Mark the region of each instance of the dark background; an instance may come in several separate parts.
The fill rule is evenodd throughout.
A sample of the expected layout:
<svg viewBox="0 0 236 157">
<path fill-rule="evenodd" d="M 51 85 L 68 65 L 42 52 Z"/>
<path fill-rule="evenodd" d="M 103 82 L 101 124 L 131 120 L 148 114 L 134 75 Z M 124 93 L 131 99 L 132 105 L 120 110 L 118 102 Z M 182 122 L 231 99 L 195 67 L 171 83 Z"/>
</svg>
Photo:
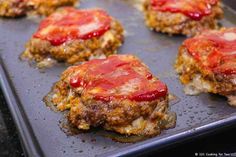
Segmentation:
<svg viewBox="0 0 236 157">
<path fill-rule="evenodd" d="M 236 152 L 236 124 L 230 128 L 226 128 L 220 132 L 217 132 L 213 134 L 183 143 L 179 143 L 174 147 L 169 147 L 168 149 L 157 152 L 152 152 L 148 156 L 152 157 L 156 156 L 163 157 L 167 156 L 174 157 L 182 157 L 186 156 L 188 157 L 195 156 L 195 153 L 232 153 Z M 24 156 L 18 136 L 14 123 L 12 119 L 2 92 L 0 88 L 0 157 L 13 157 Z M 224 0 L 225 3 L 229 4 L 232 8 L 236 9 L 236 0 Z M 207 156 L 206 154 L 203 156 Z"/>
</svg>

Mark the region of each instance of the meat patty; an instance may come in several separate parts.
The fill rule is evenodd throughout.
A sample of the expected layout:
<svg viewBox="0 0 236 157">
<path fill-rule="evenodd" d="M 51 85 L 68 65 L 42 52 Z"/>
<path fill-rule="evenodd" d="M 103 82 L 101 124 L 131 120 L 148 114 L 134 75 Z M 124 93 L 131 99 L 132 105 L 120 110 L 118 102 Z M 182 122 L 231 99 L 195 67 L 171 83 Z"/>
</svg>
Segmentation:
<svg viewBox="0 0 236 157">
<path fill-rule="evenodd" d="M 42 21 L 37 32 L 33 36 L 29 42 L 27 43 L 25 52 L 22 54 L 21 58 L 24 59 L 33 60 L 37 62 L 39 67 L 44 67 L 50 58 L 58 61 L 62 61 L 70 64 L 74 64 L 79 62 L 88 60 L 95 57 L 105 57 L 109 55 L 114 54 L 123 42 L 124 35 L 124 31 L 121 25 L 118 21 L 107 14 L 104 10 L 100 9 L 77 10 L 73 8 L 63 8 L 54 13 Z"/>
<path fill-rule="evenodd" d="M 203 92 L 208 92 L 225 96 L 229 99 L 229 104 L 235 106 L 236 104 L 236 54 L 236 28 L 226 28 L 216 31 L 211 30 L 202 32 L 201 34 L 195 37 L 186 40 L 180 48 L 178 56 L 175 67 L 177 72 L 179 73 L 181 82 L 185 85 L 185 91 L 187 94 L 194 95 Z"/>
<path fill-rule="evenodd" d="M 55 11 L 57 8 L 65 6 L 75 6 L 75 5 L 80 2 L 77 0 L 0 0 L 0 16 L 7 17 L 16 17 L 23 16 L 27 14 L 34 14 L 47 16 Z"/>
<path fill-rule="evenodd" d="M 174 34 L 181 34 L 185 35 L 190 36 L 194 35 L 203 30 L 208 29 L 217 29 L 218 27 L 217 20 L 223 18 L 223 11 L 220 4 L 219 0 L 178 0 L 180 1 L 172 0 L 146 0 L 144 4 L 144 8 L 146 25 L 152 29 L 158 32 L 167 33 L 171 35 Z"/>
<path fill-rule="evenodd" d="M 61 75 L 61 79 L 54 85 L 50 94 L 44 98 L 47 103 L 53 103 L 61 111 L 69 109 L 69 121 L 78 128 L 86 131 L 92 127 L 102 127 L 106 129 L 115 131 L 121 134 L 132 135 L 138 135 L 151 136 L 159 134 L 162 131 L 160 130 L 175 126 L 175 114 L 168 112 L 168 93 L 167 86 L 154 76 L 153 76 L 148 68 L 137 58 L 131 55 L 113 55 L 105 59 L 95 59 L 80 65 L 70 67 Z"/>
</svg>

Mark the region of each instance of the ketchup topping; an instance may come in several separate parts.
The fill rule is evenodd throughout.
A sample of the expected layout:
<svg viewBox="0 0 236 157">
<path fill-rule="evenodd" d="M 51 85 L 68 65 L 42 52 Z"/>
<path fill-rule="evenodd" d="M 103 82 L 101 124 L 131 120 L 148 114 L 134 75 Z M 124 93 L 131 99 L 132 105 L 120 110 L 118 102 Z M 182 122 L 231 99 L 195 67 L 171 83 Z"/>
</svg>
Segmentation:
<svg viewBox="0 0 236 157">
<path fill-rule="evenodd" d="M 83 71 L 83 73 L 79 73 L 75 75 L 70 78 L 70 86 L 73 88 L 83 87 L 83 94 L 93 95 L 96 100 L 107 102 L 117 98 L 122 99 L 129 99 L 135 101 L 151 101 L 156 100 L 167 95 L 167 89 L 166 85 L 151 75 L 150 71 L 140 62 L 137 58 L 130 55 L 114 55 L 104 59 L 96 59 L 88 62 L 76 67 L 76 70 Z"/>
<path fill-rule="evenodd" d="M 67 41 L 78 39 L 80 39 L 84 40 L 89 39 L 93 37 L 98 37 L 102 35 L 108 30 L 110 29 L 111 17 L 104 11 L 100 9 L 82 10 L 77 10 L 73 8 L 69 7 L 68 7 L 61 10 L 59 11 L 54 13 L 45 19 L 41 22 L 38 31 L 32 36 L 35 38 L 40 38 L 40 39 L 49 41 L 51 44 L 55 46 L 60 45 Z"/>
<path fill-rule="evenodd" d="M 236 28 L 230 28 L 225 30 L 217 31 L 206 31 L 204 32 L 200 35 L 193 38 L 188 39 L 184 42 L 184 46 L 187 48 L 188 52 L 192 55 L 194 59 L 206 69 L 211 71 L 215 73 L 219 73 L 227 75 L 234 74 L 236 74 Z"/>
<path fill-rule="evenodd" d="M 203 16 L 207 16 L 207 15 L 211 14 L 212 8 L 212 6 L 217 4 L 218 2 L 218 0 L 150 0 L 151 2 L 152 8 L 155 10 L 164 12 L 181 13 L 189 17 L 194 20 L 201 20 Z"/>
</svg>

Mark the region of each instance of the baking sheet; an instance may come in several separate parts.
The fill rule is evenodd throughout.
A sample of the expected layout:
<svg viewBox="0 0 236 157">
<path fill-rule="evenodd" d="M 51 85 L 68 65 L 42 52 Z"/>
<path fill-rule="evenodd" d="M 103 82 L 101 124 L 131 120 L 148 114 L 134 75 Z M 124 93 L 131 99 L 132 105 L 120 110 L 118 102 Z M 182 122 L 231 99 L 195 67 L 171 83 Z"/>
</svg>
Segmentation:
<svg viewBox="0 0 236 157">
<path fill-rule="evenodd" d="M 120 20 L 127 32 L 124 45 L 119 50 L 120 54 L 128 53 L 133 54 L 142 59 L 144 63 L 148 65 L 153 73 L 157 75 L 160 79 L 168 85 L 170 92 L 177 96 L 179 101 L 171 105 L 171 111 L 177 112 L 177 123 L 175 128 L 163 131 L 161 135 L 135 144 L 115 142 L 94 132 L 81 134 L 73 136 L 69 136 L 62 131 L 59 122 L 63 117 L 61 113 L 56 113 L 47 108 L 41 99 L 50 91 L 52 84 L 58 80 L 61 72 L 65 70 L 65 65 L 61 64 L 46 70 L 42 73 L 37 69 L 29 66 L 27 62 L 23 62 L 18 59 L 20 53 L 24 51 L 24 46 L 38 26 L 39 20 L 35 19 L 22 18 L 18 19 L 0 19 L 0 49 L 1 65 L 0 70 L 1 76 L 0 81 L 10 109 L 21 136 L 25 149 L 29 156 L 55 156 L 59 157 L 64 156 L 106 156 L 140 154 L 163 148 L 171 144 L 177 143 L 183 140 L 192 138 L 229 125 L 236 124 L 236 109 L 227 105 L 226 99 L 222 97 L 208 94 L 202 94 L 198 96 L 186 96 L 182 91 L 182 87 L 173 68 L 174 61 L 176 57 L 179 46 L 186 37 L 180 36 L 175 36 L 171 37 L 164 34 L 152 32 L 144 25 L 143 14 L 126 0 L 101 0 L 97 1 L 91 0 L 83 0 L 80 8 L 88 8 L 97 7 L 104 8 L 113 16 Z M 236 23 L 235 19 L 236 15 L 232 10 L 225 8 L 225 17 L 221 22 L 223 26 L 234 26 Z"/>
</svg>

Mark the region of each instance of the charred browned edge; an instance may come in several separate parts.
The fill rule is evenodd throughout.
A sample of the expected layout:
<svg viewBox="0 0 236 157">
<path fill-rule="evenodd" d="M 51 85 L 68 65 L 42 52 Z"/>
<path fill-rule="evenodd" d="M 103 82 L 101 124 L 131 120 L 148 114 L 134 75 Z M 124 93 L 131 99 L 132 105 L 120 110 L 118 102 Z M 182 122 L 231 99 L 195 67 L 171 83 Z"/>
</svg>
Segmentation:
<svg viewBox="0 0 236 157">
<path fill-rule="evenodd" d="M 145 22 L 148 27 L 158 32 L 166 33 L 170 35 L 173 34 L 181 34 L 191 36 L 196 34 L 205 29 L 217 29 L 219 28 L 217 22 L 217 20 L 223 18 L 223 10 L 222 10 L 220 2 L 212 8 L 212 13 L 209 15 L 204 17 L 199 21 L 197 21 L 193 20 L 186 16 L 180 13 L 176 13 L 164 12 L 156 11 L 151 8 L 150 0 L 146 0 L 144 4 Z"/>
<path fill-rule="evenodd" d="M 230 95 L 234 95 L 236 91 L 236 85 L 231 81 L 232 77 L 236 77 L 234 76 L 230 76 L 222 74 L 214 73 L 211 71 L 207 70 L 200 64 L 191 57 L 188 51 L 184 45 L 182 45 L 179 49 L 179 51 L 178 56 L 176 60 L 175 67 L 177 69 L 181 69 L 180 71 L 176 71 L 179 73 L 179 78 L 182 83 L 186 85 L 192 81 L 197 74 L 199 74 L 203 79 L 204 80 L 208 82 L 213 86 L 212 91 L 207 91 L 216 94 L 224 95 L 225 96 Z M 188 61 L 190 60 L 186 60 L 184 56 L 184 54 L 188 54 L 190 59 L 191 58 L 194 60 L 191 62 Z"/>
<path fill-rule="evenodd" d="M 56 59 L 57 61 L 61 61 L 66 62 L 70 64 L 74 64 L 78 62 L 89 60 L 90 56 L 94 55 L 95 56 L 105 55 L 108 56 L 115 53 L 119 46 L 123 43 L 124 37 L 123 32 L 124 32 L 123 28 L 119 22 L 117 20 L 113 19 L 111 25 L 110 31 L 114 37 L 114 41 L 110 41 L 102 48 L 101 46 L 104 40 L 104 35 L 85 40 L 78 40 L 70 41 L 58 46 L 53 46 L 49 41 L 33 38 L 26 44 L 26 49 L 21 56 L 22 59 L 33 60 L 37 62 L 39 62 L 49 57 Z"/>
</svg>

